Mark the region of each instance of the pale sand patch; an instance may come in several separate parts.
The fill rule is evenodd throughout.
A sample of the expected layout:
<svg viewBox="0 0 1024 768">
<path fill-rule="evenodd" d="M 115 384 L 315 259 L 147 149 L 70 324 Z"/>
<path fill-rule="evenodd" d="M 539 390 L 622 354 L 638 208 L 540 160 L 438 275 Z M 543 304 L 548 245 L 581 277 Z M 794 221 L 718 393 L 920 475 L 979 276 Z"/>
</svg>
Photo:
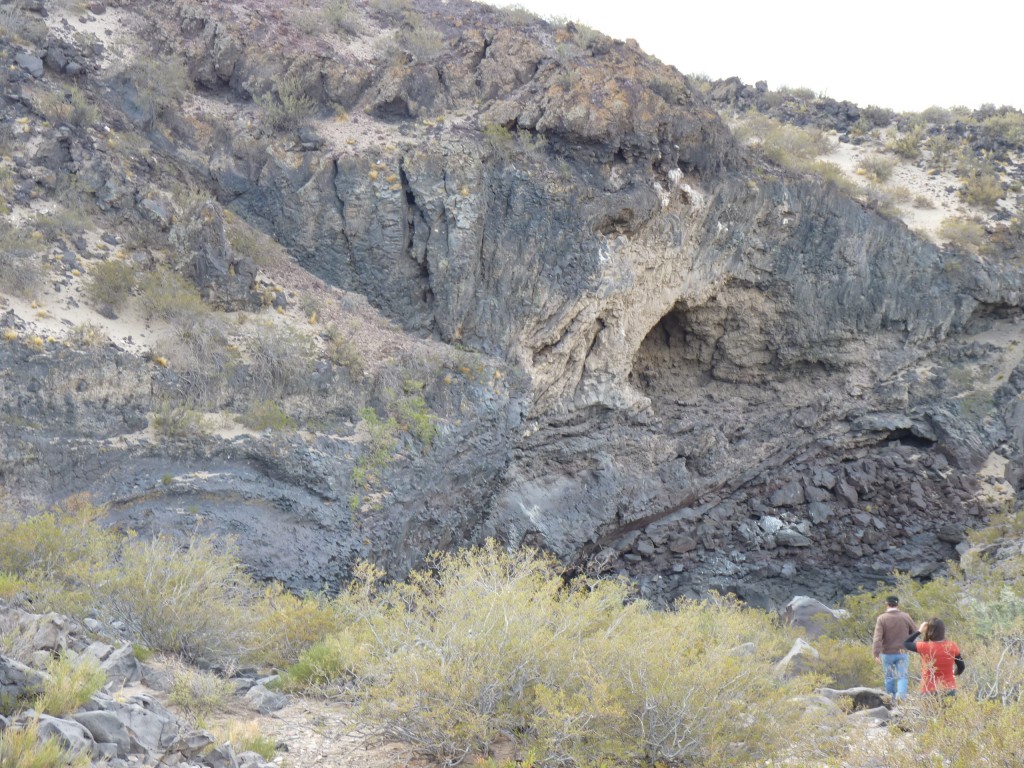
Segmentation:
<svg viewBox="0 0 1024 768">
<path fill-rule="evenodd" d="M 977 474 L 980 485 L 976 498 L 988 504 L 1011 505 L 1016 498 L 1016 492 L 1011 483 L 1005 479 L 1005 470 L 1009 460 L 994 452 L 989 455 L 984 464 Z"/>
<path fill-rule="evenodd" d="M 905 187 L 910 193 L 910 202 L 899 204 L 899 216 L 909 228 L 926 237 L 937 244 L 941 242 L 938 233 L 941 224 L 946 218 L 967 214 L 967 209 L 959 199 L 957 192 L 962 183 L 953 174 L 946 172 L 933 174 L 908 162 L 898 162 L 889 181 L 882 188 Z M 838 165 L 847 177 L 861 188 L 866 189 L 870 186 L 869 180 L 856 171 L 865 158 L 882 157 L 893 159 L 893 155 L 882 151 L 880 145 L 868 143 L 861 144 L 841 143 L 833 136 L 834 147 L 832 152 L 821 159 Z M 919 197 L 928 199 L 934 207 L 930 208 L 914 206 L 914 200 Z"/>
<path fill-rule="evenodd" d="M 77 35 L 92 35 L 104 46 L 100 57 L 101 69 L 105 70 L 114 65 L 122 63 L 133 56 L 137 48 L 131 45 L 132 38 L 124 33 L 129 24 L 130 14 L 124 9 L 108 6 L 103 14 L 97 15 L 93 14 L 86 9 L 83 3 L 74 2 L 50 9 L 51 16 L 48 25 L 53 34 L 66 40 L 70 40 Z"/>
</svg>

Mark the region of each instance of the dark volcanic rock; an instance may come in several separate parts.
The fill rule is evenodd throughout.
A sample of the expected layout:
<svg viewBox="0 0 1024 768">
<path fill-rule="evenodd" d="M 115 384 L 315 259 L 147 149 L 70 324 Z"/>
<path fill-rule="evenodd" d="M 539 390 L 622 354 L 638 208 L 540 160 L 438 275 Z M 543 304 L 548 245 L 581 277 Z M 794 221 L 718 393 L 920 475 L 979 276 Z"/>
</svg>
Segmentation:
<svg viewBox="0 0 1024 768">
<path fill-rule="evenodd" d="M 950 270 L 948 254 L 823 182 L 770 167 L 740 147 L 700 90 L 629 43 L 537 21 L 512 29 L 498 12 L 466 2 L 412 3 L 436 32 L 417 41 L 369 13 L 366 28 L 321 47 L 252 5 L 173 2 L 124 5 L 166 54 L 180 55 L 217 114 L 180 117 L 158 109 L 128 73 L 109 78 L 111 123 L 139 126 L 163 156 L 128 173 L 76 132 L 42 143 L 38 161 L 53 181 L 70 172 L 109 218 L 140 219 L 164 232 L 208 301 L 227 309 L 294 305 L 296 298 L 261 293 L 254 262 L 230 245 L 220 204 L 208 202 L 179 218 L 144 177 L 162 163 L 211 190 L 225 207 L 275 238 L 299 266 L 369 303 L 431 352 L 422 366 L 378 365 L 368 380 L 325 360 L 303 379 L 318 424 L 303 435 L 266 432 L 230 440 L 201 435 L 153 441 L 142 431 L 165 396 L 192 394 L 188 371 L 158 366 L 109 347 L 94 352 L 0 344 L 0 476 L 10 489 L 48 501 L 81 490 L 108 504 L 112 523 L 150 533 L 231 533 L 255 572 L 298 589 L 335 588 L 360 558 L 374 559 L 401 577 L 430 551 L 497 539 L 549 549 L 570 565 L 635 577 L 644 596 L 661 601 L 718 587 L 765 606 L 798 593 L 827 599 L 900 568 L 929 576 L 986 513 L 974 475 L 997 446 L 1005 447 L 1011 476 L 1021 478 L 1023 373 L 1019 369 L 985 391 L 967 392 L 954 374 L 966 365 L 1008 372 L 1017 364 L 977 338 L 984 328 L 1012 335 L 1024 298 L 1020 268 L 972 261 Z M 431 443 L 403 431 L 373 487 L 353 477 L 365 449 L 356 422 L 364 405 L 383 415 L 405 379 L 418 381 L 440 429 Z M 885 126 L 892 114 L 823 100 L 813 117 L 843 130 L 861 119 Z M 230 411 L 248 405 L 252 373 L 226 356 L 207 368 L 233 368 L 219 405 Z M 734 81 L 715 86 L 710 97 L 737 104 L 767 104 L 769 91 Z M 315 126 L 297 118 L 279 135 L 258 114 L 289 96 Z M 371 34 L 396 40 L 392 50 L 365 45 Z M 797 105 L 784 99 L 776 109 L 799 119 Z"/>
</svg>

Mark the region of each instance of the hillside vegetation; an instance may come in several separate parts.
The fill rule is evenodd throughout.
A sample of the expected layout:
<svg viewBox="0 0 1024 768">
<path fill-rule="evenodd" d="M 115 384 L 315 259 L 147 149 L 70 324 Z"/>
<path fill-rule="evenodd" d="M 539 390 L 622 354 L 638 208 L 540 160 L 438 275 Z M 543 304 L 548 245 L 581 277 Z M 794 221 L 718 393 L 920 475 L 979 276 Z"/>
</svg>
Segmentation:
<svg viewBox="0 0 1024 768">
<path fill-rule="evenodd" d="M 278 686 L 294 694 L 348 702 L 355 727 L 374 740 L 397 741 L 443 765 L 491 760 L 510 751 L 530 765 L 594 766 L 603 765 L 747 766 L 779 761 L 792 765 L 921 765 L 940 755 L 948 766 L 976 765 L 979 754 L 994 764 L 1012 764 L 1024 747 L 1019 729 L 1007 727 L 1024 713 L 1024 560 L 1016 550 L 1021 533 L 1016 515 L 975 536 L 976 546 L 952 575 L 923 584 L 897 573 L 895 588 L 914 617 L 943 616 L 968 662 L 958 698 L 945 707 L 917 697 L 901 707 L 900 728 L 879 739 L 862 739 L 843 705 L 821 695 L 820 690 L 876 686 L 879 672 L 870 655 L 870 635 L 885 590 L 848 597 L 847 615 L 825 625 L 826 635 L 810 640 L 815 650 L 780 663 L 802 630 L 781 625 L 778 616 L 745 606 L 728 597 L 679 601 L 669 610 L 653 610 L 625 581 L 582 576 L 567 581 L 555 561 L 531 551 L 505 552 L 495 544 L 434 558 L 430 569 L 417 571 L 404 583 L 389 582 L 369 564 L 337 594 L 293 596 L 274 586 L 260 586 L 246 574 L 230 544 L 200 538 L 178 545 L 166 539 L 143 541 L 99 526 L 99 510 L 80 499 L 26 519 L 7 506 L 0 521 L 0 594 L 5 602 L 92 620 L 144 649 L 210 665 L 227 677 L 240 663 L 285 669 Z M 193 681 L 190 694 L 171 693 L 171 701 L 208 715 Z M 5 635 L 5 652 L 11 653 L 17 633 Z M 8 701 L 6 715 L 28 704 Z M 0 737 L 9 745 L 13 730 Z"/>
</svg>

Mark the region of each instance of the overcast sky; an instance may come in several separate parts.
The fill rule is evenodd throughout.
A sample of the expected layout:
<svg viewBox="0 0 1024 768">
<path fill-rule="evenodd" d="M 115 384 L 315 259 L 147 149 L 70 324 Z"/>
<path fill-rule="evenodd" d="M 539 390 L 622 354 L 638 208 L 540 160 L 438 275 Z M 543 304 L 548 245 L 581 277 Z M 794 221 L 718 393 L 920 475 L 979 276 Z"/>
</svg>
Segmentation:
<svg viewBox="0 0 1024 768">
<path fill-rule="evenodd" d="M 561 16 L 580 21 L 618 39 L 635 38 L 643 49 L 686 74 L 703 74 L 715 79 L 737 75 L 747 84 L 766 79 L 770 88 L 806 87 L 829 97 L 904 111 L 920 111 L 932 105 L 977 107 L 986 103 L 1024 108 L 1024 3 L 1019 0 L 962 0 L 954 5 L 947 0 L 853 0 L 849 2 L 737 0 L 516 0 L 492 2 L 496 5 L 520 5 L 544 17 Z"/>
</svg>

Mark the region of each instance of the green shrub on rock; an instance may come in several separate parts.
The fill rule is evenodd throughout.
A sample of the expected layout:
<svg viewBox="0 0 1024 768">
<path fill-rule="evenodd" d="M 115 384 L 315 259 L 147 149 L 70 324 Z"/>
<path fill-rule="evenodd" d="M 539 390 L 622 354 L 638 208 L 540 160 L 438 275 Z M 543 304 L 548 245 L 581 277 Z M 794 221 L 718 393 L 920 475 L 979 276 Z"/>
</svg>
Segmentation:
<svg viewBox="0 0 1024 768">
<path fill-rule="evenodd" d="M 47 667 L 48 676 L 44 682 L 42 691 L 32 707 L 39 712 L 59 717 L 77 710 L 101 689 L 106 680 L 106 675 L 94 659 L 86 656 L 76 658 L 66 655 L 62 655 L 50 661 Z"/>
<path fill-rule="evenodd" d="M 10 726 L 0 732 L 0 768 L 88 768 L 92 763 L 87 755 L 74 755 L 63 747 L 56 737 L 40 738 L 38 720 L 33 720 L 22 726 Z"/>
</svg>

